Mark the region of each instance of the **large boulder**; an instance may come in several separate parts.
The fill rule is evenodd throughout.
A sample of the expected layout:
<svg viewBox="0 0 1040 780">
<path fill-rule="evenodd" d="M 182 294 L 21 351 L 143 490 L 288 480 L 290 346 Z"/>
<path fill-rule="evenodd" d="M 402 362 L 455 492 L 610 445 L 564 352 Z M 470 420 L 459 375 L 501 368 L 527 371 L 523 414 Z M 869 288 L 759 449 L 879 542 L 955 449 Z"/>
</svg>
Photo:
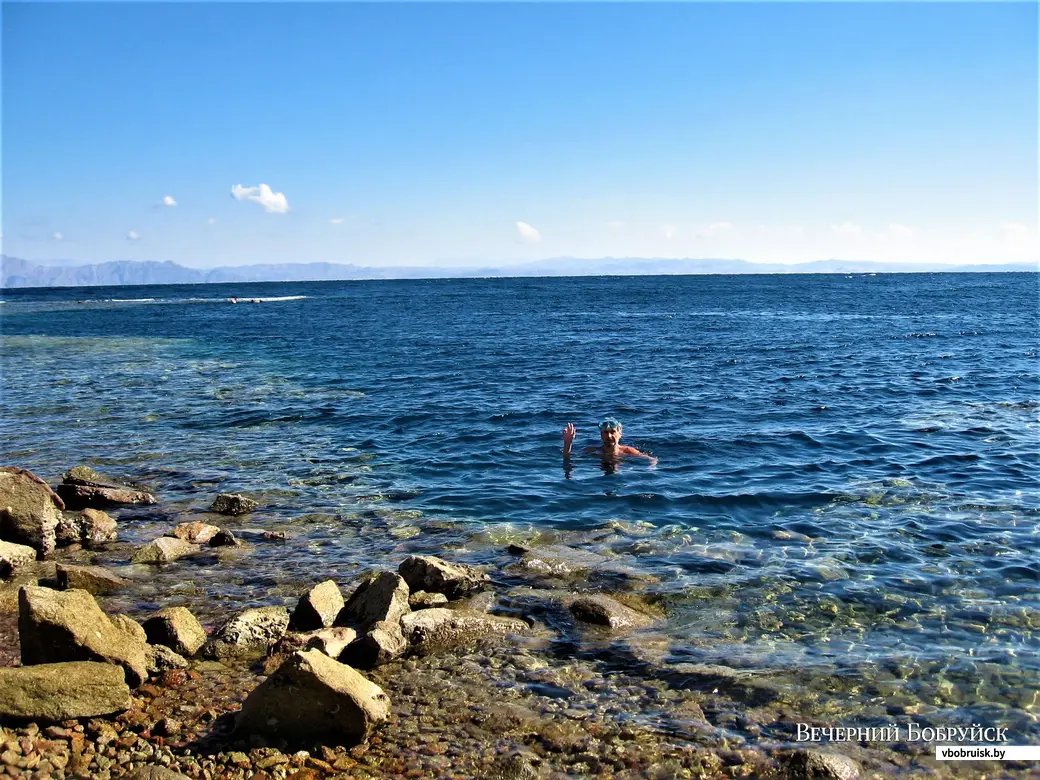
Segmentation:
<svg viewBox="0 0 1040 780">
<path fill-rule="evenodd" d="M 486 572 L 468 565 L 448 562 L 432 556 L 410 556 L 399 565 L 399 573 L 412 591 L 424 590 L 428 592 L 442 593 L 450 599 L 458 599 L 474 591 L 482 589 L 491 578 Z"/>
<path fill-rule="evenodd" d="M 37 557 L 36 551 L 32 546 L 0 541 L 0 579 L 10 579 L 18 570 L 35 562 Z"/>
<path fill-rule="evenodd" d="M 405 614 L 401 619 L 401 626 L 405 637 L 416 651 L 422 652 L 450 648 L 468 643 L 484 637 L 523 633 L 529 629 L 528 624 L 522 620 L 479 613 L 470 613 L 444 608 L 431 608 Z"/>
<path fill-rule="evenodd" d="M 59 563 L 56 566 L 56 578 L 59 589 L 64 590 L 76 589 L 85 590 L 95 595 L 106 595 L 127 586 L 127 581 L 102 567 L 94 566 L 82 566 Z"/>
<path fill-rule="evenodd" d="M 310 631 L 332 626 L 344 606 L 344 600 L 341 592 L 336 582 L 330 579 L 316 585 L 301 597 L 291 617 L 290 628 L 295 631 Z"/>
<path fill-rule="evenodd" d="M 217 629 L 203 648 L 203 654 L 211 659 L 262 657 L 286 632 L 290 618 L 288 611 L 283 607 L 265 607 L 246 610 L 230 619 Z"/>
<path fill-rule="evenodd" d="M 131 563 L 142 564 L 164 564 L 195 553 L 200 550 L 200 546 L 177 538 L 165 536 L 155 540 L 136 551 L 131 558 Z"/>
<path fill-rule="evenodd" d="M 403 615 L 410 611 L 409 600 L 409 586 L 399 574 L 388 571 L 383 571 L 368 578 L 356 589 L 340 613 L 336 623 L 356 625 L 366 628 L 380 622 L 397 623 Z"/>
<path fill-rule="evenodd" d="M 87 508 L 102 508 L 115 505 L 133 505 L 137 504 L 150 505 L 157 503 L 156 497 L 149 491 L 143 490 L 136 486 L 121 484 L 99 474 L 89 467 L 77 466 L 65 473 L 62 484 L 57 487 L 57 492 L 70 510 L 79 510 Z"/>
<path fill-rule="evenodd" d="M 80 718 L 97 717 L 125 711 L 131 707 L 132 701 L 122 670 L 118 666 L 95 662 L 68 662 L 0 669 L 0 718 L 13 718 L 37 721 L 56 722 Z"/>
<path fill-rule="evenodd" d="M 186 607 L 166 607 L 146 620 L 143 625 L 149 644 L 166 646 L 181 656 L 192 656 L 206 643 L 207 634 L 197 619 Z"/>
<path fill-rule="evenodd" d="M 210 507 L 210 511 L 215 513 L 234 516 L 251 513 L 259 507 L 259 502 L 240 494 L 219 494 Z"/>
<path fill-rule="evenodd" d="M 56 532 L 58 546 L 81 543 L 89 547 L 103 544 L 118 540 L 118 527 L 116 521 L 106 513 L 97 509 L 87 508 L 78 513 L 66 512 L 59 521 Z"/>
<path fill-rule="evenodd" d="M 54 551 L 56 544 L 56 530 L 64 505 L 62 499 L 56 495 L 44 481 L 29 471 L 15 467 L 0 467 L 0 539 L 30 546 L 43 555 Z"/>
<path fill-rule="evenodd" d="M 134 687 L 147 680 L 147 664 L 143 642 L 124 626 L 115 624 L 99 607 L 91 594 L 83 590 L 57 591 L 41 587 L 23 587 L 19 594 L 19 629 L 22 664 L 29 665 L 74 661 L 99 661 L 118 665 L 123 668 L 127 682 Z"/>
<path fill-rule="evenodd" d="M 383 690 L 350 667 L 335 661 L 316 649 L 295 652 L 269 677 L 248 696 L 237 719 L 236 731 L 247 734 L 266 734 L 309 745 L 322 741 L 349 746 L 365 741 L 374 727 L 388 719 L 390 702 Z"/>
</svg>

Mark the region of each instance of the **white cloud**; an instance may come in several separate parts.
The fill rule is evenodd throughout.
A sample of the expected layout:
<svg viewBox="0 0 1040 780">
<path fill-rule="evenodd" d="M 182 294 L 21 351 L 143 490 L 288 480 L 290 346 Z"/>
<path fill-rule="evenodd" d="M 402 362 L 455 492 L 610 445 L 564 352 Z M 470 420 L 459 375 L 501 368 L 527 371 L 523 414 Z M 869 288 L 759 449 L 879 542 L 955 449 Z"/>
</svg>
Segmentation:
<svg viewBox="0 0 1040 780">
<path fill-rule="evenodd" d="M 832 226 L 831 229 L 835 234 L 846 238 L 862 238 L 863 232 L 861 225 L 847 221 L 839 225 Z"/>
<path fill-rule="evenodd" d="M 345 220 L 343 217 L 336 217 L 338 218 L 333 218 L 329 220 L 330 224 L 337 225 L 343 224 Z"/>
<path fill-rule="evenodd" d="M 211 225 L 215 224 L 217 222 L 216 218 L 212 217 L 209 217 L 207 221 L 208 224 Z"/>
<path fill-rule="evenodd" d="M 61 241 L 64 237 L 62 233 L 60 232 L 55 232 L 52 234 L 52 238 L 57 241 Z"/>
<path fill-rule="evenodd" d="M 525 243 L 534 244 L 539 243 L 542 238 L 540 232 L 535 228 L 529 224 L 518 220 L 515 224 L 520 237 Z"/>
<path fill-rule="evenodd" d="M 708 236 L 716 236 L 727 233 L 733 230 L 733 224 L 727 221 L 718 221 L 710 224 L 703 230 L 703 235 Z"/>
<path fill-rule="evenodd" d="M 1009 243 L 1016 246 L 1020 246 L 1028 244 L 1032 237 L 1032 232 L 1029 227 L 1022 223 L 1014 222 L 1005 222 L 1000 227 L 1005 240 Z"/>
<path fill-rule="evenodd" d="M 906 239 L 912 238 L 914 236 L 914 232 L 911 228 L 899 223 L 890 223 L 884 236 L 889 238 Z"/>
<path fill-rule="evenodd" d="M 667 224 L 661 226 L 661 232 L 665 239 L 670 239 L 674 238 L 677 233 L 677 226 L 673 224 Z"/>
<path fill-rule="evenodd" d="M 177 201 L 173 197 L 169 195 L 165 195 L 162 200 L 162 205 L 168 207 L 173 207 L 177 205 Z"/>
<path fill-rule="evenodd" d="M 127 240 L 135 241 L 140 239 L 140 235 L 134 230 L 130 230 L 126 235 Z"/>
<path fill-rule="evenodd" d="M 262 183 L 257 187 L 244 187 L 238 184 L 232 186 L 231 191 L 232 197 L 240 201 L 246 200 L 258 203 L 269 213 L 285 213 L 289 211 L 289 205 L 284 193 L 274 193 L 267 184 Z"/>
</svg>

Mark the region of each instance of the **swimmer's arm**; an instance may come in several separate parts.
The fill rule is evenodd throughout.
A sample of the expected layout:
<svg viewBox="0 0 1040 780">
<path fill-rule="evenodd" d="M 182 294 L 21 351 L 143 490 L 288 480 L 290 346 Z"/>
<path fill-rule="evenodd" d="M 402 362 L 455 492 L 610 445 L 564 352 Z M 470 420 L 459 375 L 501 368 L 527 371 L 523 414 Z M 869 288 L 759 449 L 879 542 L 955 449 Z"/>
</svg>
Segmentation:
<svg viewBox="0 0 1040 780">
<path fill-rule="evenodd" d="M 563 430 L 562 434 L 563 438 L 563 456 L 565 460 L 570 458 L 573 441 L 576 435 L 576 428 L 572 423 L 568 423 Z"/>
</svg>

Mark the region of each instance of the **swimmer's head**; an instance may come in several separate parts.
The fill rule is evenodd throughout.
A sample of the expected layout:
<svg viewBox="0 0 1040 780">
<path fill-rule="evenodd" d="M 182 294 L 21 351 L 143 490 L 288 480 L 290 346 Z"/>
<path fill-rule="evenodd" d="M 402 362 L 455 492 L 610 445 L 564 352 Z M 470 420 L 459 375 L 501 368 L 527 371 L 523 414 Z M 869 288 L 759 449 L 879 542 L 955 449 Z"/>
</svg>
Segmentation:
<svg viewBox="0 0 1040 780">
<path fill-rule="evenodd" d="M 615 417 L 608 417 L 600 422 L 599 427 L 601 438 L 604 445 L 615 447 L 619 443 L 622 433 L 622 425 Z"/>
</svg>

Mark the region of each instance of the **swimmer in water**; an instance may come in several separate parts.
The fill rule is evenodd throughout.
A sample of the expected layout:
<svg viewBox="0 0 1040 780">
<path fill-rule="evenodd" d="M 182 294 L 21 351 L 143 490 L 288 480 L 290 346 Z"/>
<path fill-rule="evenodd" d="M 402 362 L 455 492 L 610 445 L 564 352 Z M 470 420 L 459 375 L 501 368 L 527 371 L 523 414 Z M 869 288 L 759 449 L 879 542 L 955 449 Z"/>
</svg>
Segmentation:
<svg viewBox="0 0 1040 780">
<path fill-rule="evenodd" d="M 583 453 L 599 455 L 604 464 L 616 464 L 622 456 L 633 456 L 646 458 L 652 466 L 657 464 L 657 458 L 632 447 L 620 444 L 622 433 L 622 424 L 616 419 L 612 417 L 607 417 L 598 425 L 602 446 L 590 446 L 583 448 Z M 563 430 L 563 455 L 566 468 L 570 460 L 572 446 L 576 433 L 576 428 L 571 422 Z"/>
</svg>

